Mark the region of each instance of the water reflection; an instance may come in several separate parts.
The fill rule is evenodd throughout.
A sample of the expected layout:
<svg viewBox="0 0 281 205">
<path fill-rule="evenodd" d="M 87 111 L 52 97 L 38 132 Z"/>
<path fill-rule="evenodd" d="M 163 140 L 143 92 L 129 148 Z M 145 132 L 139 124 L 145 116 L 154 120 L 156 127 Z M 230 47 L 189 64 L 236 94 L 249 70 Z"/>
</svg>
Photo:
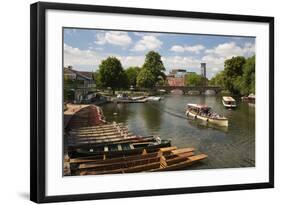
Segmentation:
<svg viewBox="0 0 281 205">
<path fill-rule="evenodd" d="M 163 110 L 162 108 L 163 104 L 160 104 L 156 102 L 151 102 L 146 105 L 147 106 L 142 106 L 141 113 L 145 122 L 146 126 L 150 131 L 155 132 L 159 132 L 161 124 Z"/>
</svg>

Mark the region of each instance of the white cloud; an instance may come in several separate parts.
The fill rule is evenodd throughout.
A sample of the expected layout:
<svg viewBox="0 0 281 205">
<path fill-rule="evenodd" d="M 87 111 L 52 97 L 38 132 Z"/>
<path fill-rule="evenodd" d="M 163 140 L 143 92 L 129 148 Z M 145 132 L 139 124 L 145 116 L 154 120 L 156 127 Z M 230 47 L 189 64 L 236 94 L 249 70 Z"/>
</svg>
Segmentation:
<svg viewBox="0 0 281 205">
<path fill-rule="evenodd" d="M 169 56 L 167 57 L 162 57 L 162 60 L 166 68 L 169 69 L 181 68 L 186 69 L 200 67 L 200 60 L 192 57 L 180 56 Z"/>
<path fill-rule="evenodd" d="M 75 48 L 70 46 L 66 44 L 64 44 L 64 65 L 71 65 L 75 66 L 76 65 L 97 65 L 100 63 L 101 57 L 95 51 L 91 50 L 80 50 L 79 48 Z"/>
<path fill-rule="evenodd" d="M 230 58 L 234 56 L 243 56 L 248 57 L 254 54 L 255 50 L 255 45 L 251 43 L 245 43 L 243 47 L 236 45 L 236 43 L 234 42 L 228 42 L 230 43 L 226 43 L 220 44 L 212 49 L 209 49 L 205 51 L 205 53 L 222 57 Z"/>
<path fill-rule="evenodd" d="M 176 45 L 172 46 L 170 50 L 176 52 L 189 52 L 196 53 L 196 54 L 200 53 L 200 51 L 205 49 L 205 47 L 203 45 L 199 44 L 197 45 L 192 46 L 188 46 L 184 45 L 186 46 Z"/>
<path fill-rule="evenodd" d="M 228 42 L 230 43 L 226 43 L 220 44 L 214 48 L 205 50 L 206 55 L 202 57 L 201 61 L 207 63 L 207 70 L 212 74 L 223 70 L 224 66 L 224 62 L 225 60 L 236 56 L 240 56 L 249 57 L 255 54 L 255 45 L 252 43 L 246 43 L 242 46 L 238 46 L 235 42 Z"/>
<path fill-rule="evenodd" d="M 118 58 L 121 62 L 122 66 L 125 68 L 132 66 L 142 66 L 144 62 L 144 56 L 120 56 L 115 54 L 105 55 L 107 56 L 101 55 L 99 55 L 96 51 L 90 50 L 80 50 L 82 49 L 72 47 L 66 44 L 64 44 L 64 66 L 72 65 L 75 69 L 76 66 L 91 66 L 97 68 L 101 62 L 103 60 L 110 56 L 114 56 Z"/>
<path fill-rule="evenodd" d="M 176 52 L 184 52 L 185 50 L 183 46 L 175 45 L 173 46 L 172 46 L 170 50 Z"/>
<path fill-rule="evenodd" d="M 138 41 L 135 45 L 132 50 L 134 51 L 138 51 L 153 50 L 160 48 L 162 45 L 163 44 L 162 41 L 161 41 L 154 36 L 152 35 L 147 35 L 143 36 L 141 40 Z"/>
<path fill-rule="evenodd" d="M 97 40 L 94 42 L 99 45 L 110 44 L 121 46 L 127 46 L 132 43 L 132 39 L 130 37 L 127 33 L 127 32 L 114 31 L 110 31 L 108 32 L 100 33 L 96 35 Z"/>
<path fill-rule="evenodd" d="M 144 63 L 145 57 L 143 56 L 117 56 L 117 57 L 121 62 L 123 67 L 126 68 L 130 67 L 131 66 L 137 66 L 141 67 Z"/>
</svg>

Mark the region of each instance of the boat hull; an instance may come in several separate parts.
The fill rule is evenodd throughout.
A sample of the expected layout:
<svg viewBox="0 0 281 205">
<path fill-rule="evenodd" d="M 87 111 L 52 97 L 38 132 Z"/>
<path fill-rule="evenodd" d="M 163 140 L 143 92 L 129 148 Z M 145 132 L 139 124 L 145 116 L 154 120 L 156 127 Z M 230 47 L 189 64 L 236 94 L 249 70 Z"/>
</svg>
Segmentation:
<svg viewBox="0 0 281 205">
<path fill-rule="evenodd" d="M 225 108 L 234 109 L 238 106 L 235 104 L 226 104 L 222 99 L 222 104 L 223 104 Z"/>
<path fill-rule="evenodd" d="M 91 151 L 87 149 L 77 149 L 71 152 L 71 156 L 74 157 L 92 156 L 97 155 L 103 154 L 111 156 L 116 156 L 127 154 L 134 154 L 141 153 L 145 150 L 148 152 L 152 152 L 156 151 L 161 148 L 166 147 L 170 147 L 171 145 L 171 141 L 169 140 L 162 140 L 162 142 L 158 144 L 141 147 L 137 147 L 133 149 L 122 150 L 118 150 L 110 151 L 112 150 L 104 151 Z"/>
<path fill-rule="evenodd" d="M 196 119 L 199 119 L 208 123 L 211 123 L 219 126 L 223 126 L 227 127 L 228 125 L 228 120 L 226 119 L 216 119 L 202 116 L 188 111 L 186 111 L 186 115 L 189 116 L 190 116 Z"/>
</svg>

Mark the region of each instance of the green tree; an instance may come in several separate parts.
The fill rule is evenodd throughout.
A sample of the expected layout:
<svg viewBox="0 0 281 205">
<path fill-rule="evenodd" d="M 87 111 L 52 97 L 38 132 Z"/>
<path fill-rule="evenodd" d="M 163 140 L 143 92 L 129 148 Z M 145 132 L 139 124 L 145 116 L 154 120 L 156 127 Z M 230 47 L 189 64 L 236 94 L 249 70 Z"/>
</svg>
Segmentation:
<svg viewBox="0 0 281 205">
<path fill-rule="evenodd" d="M 225 75 L 223 71 L 220 72 L 215 75 L 215 76 L 210 79 L 209 84 L 210 85 L 223 87 L 224 89 L 224 77 Z"/>
<path fill-rule="evenodd" d="M 161 80 L 161 76 L 163 80 L 164 78 L 165 80 L 165 73 L 164 75 L 165 68 L 163 63 L 161 59 L 161 55 L 158 53 L 154 51 L 151 51 L 146 54 L 146 56 L 145 61 L 142 67 L 142 69 L 148 69 L 151 73 L 153 75 L 154 81 L 153 85 L 154 87 L 156 83 Z"/>
<path fill-rule="evenodd" d="M 140 68 L 138 67 L 130 67 L 125 70 L 128 80 L 128 82 L 129 86 L 133 86 L 136 87 L 137 82 L 137 78 L 139 71 L 140 73 Z"/>
<path fill-rule="evenodd" d="M 188 86 L 199 86 L 203 84 L 204 80 L 204 78 L 202 76 L 195 73 L 192 73 L 185 75 L 185 85 Z"/>
<path fill-rule="evenodd" d="M 233 94 L 236 95 L 247 95 L 251 93 L 255 93 L 255 56 L 253 56 L 247 59 L 243 57 L 234 57 L 225 61 L 225 65 L 224 69 L 225 70 L 220 72 L 209 81 L 210 86 L 211 85 L 216 85 L 220 86 L 229 91 Z"/>
<path fill-rule="evenodd" d="M 253 57 L 248 58 L 243 66 L 243 74 L 241 80 L 242 81 L 241 84 L 240 89 L 241 87 L 241 94 L 245 95 L 249 95 L 251 93 L 255 93 L 255 56 L 251 56 Z"/>
<path fill-rule="evenodd" d="M 127 85 L 127 80 L 126 75 L 124 71 L 120 61 L 115 57 L 108 57 L 107 59 L 103 60 L 99 66 L 98 75 L 98 80 L 102 88 L 103 87 L 109 87 L 112 89 L 113 93 L 114 94 L 115 94 L 115 90 L 119 88 L 126 87 Z"/>
<path fill-rule="evenodd" d="M 240 56 L 236 57 L 232 57 L 232 58 L 225 61 L 224 66 L 224 74 L 225 74 L 224 78 L 224 82 L 225 88 L 231 92 L 231 93 L 239 95 L 240 94 L 241 84 L 241 77 L 243 74 L 243 67 L 246 61 L 246 60 L 244 57 Z"/>
<path fill-rule="evenodd" d="M 152 73 L 149 69 L 143 68 L 142 68 L 139 73 L 137 77 L 137 86 L 139 87 L 148 88 L 152 88 L 155 84 L 155 79 Z"/>
</svg>

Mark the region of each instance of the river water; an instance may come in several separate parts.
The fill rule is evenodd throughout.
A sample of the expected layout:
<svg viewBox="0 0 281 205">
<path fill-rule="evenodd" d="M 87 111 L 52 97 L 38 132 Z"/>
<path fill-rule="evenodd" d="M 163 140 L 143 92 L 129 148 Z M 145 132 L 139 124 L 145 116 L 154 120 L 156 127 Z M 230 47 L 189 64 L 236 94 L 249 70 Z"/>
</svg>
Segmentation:
<svg viewBox="0 0 281 205">
<path fill-rule="evenodd" d="M 255 166 L 255 107 L 249 106 L 247 103 L 238 101 L 238 107 L 234 110 L 229 110 L 223 107 L 220 96 L 196 96 L 174 95 L 167 95 L 159 102 L 151 102 L 135 104 L 114 104 L 114 103 L 103 105 L 102 108 L 107 121 L 113 121 L 125 123 L 128 127 L 130 131 L 137 135 L 157 135 L 164 139 L 172 139 L 172 146 L 183 147 L 193 147 L 200 152 L 208 155 L 208 158 L 201 163 L 192 167 L 192 169 L 219 168 L 227 168 L 250 167 Z M 189 119 L 185 116 L 185 107 L 187 103 L 193 103 L 206 104 L 212 107 L 214 111 L 227 117 L 229 121 L 229 128 L 224 128 L 207 125 L 203 122 L 199 120 Z M 117 115 L 112 114 L 117 112 Z"/>
</svg>

